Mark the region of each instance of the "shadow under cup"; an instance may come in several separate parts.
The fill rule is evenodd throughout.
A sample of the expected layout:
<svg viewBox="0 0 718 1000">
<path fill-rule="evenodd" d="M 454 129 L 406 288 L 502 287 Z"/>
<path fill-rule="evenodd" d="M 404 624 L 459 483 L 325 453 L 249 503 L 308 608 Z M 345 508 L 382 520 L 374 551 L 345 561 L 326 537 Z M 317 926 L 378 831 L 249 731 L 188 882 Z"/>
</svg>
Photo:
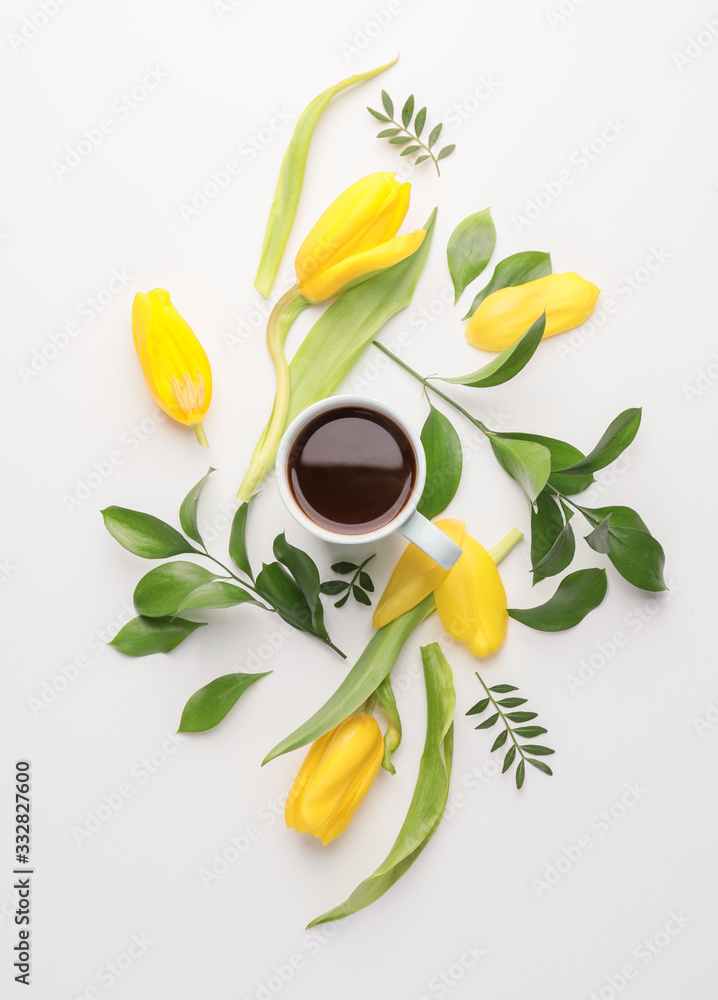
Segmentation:
<svg viewBox="0 0 718 1000">
<path fill-rule="evenodd" d="M 287 482 L 294 501 L 307 518 L 320 528 L 343 535 L 356 535 L 374 531 L 388 525 L 406 506 L 413 494 L 417 480 L 417 457 L 413 444 L 404 429 L 387 413 L 366 405 L 347 403 L 336 405 L 315 414 L 298 431 L 288 450 L 286 465 Z"/>
</svg>

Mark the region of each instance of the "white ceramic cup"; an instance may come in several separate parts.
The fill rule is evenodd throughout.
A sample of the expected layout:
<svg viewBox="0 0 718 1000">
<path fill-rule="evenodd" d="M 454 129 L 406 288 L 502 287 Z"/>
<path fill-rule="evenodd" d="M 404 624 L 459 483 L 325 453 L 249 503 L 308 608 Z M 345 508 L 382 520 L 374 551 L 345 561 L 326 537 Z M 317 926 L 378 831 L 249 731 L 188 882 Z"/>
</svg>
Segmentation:
<svg viewBox="0 0 718 1000">
<path fill-rule="evenodd" d="M 344 544 L 358 544 L 375 542 L 397 530 L 426 553 L 445 569 L 451 568 L 463 551 L 444 533 L 416 510 L 424 488 L 426 477 L 426 458 L 419 436 L 409 422 L 392 407 L 381 401 L 357 395 L 338 395 L 323 399 L 305 409 L 289 424 L 279 444 L 276 459 L 277 484 L 280 496 L 287 509 L 297 521 L 316 536 L 330 542 Z M 290 486 L 288 472 L 288 459 L 293 444 L 298 434 L 312 418 L 325 411 L 346 406 L 357 406 L 378 412 L 390 418 L 404 431 L 414 451 L 416 471 L 414 486 L 406 503 L 389 522 L 375 529 L 359 533 L 343 533 L 318 525 L 307 516 L 296 501 Z"/>
</svg>

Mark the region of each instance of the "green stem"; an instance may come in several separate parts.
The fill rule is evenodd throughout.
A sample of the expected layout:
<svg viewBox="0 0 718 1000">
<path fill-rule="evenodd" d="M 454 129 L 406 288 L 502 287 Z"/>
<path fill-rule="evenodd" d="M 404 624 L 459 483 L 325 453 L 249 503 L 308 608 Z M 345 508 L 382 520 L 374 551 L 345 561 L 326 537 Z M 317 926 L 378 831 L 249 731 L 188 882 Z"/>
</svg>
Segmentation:
<svg viewBox="0 0 718 1000">
<path fill-rule="evenodd" d="M 208 447 L 208 441 L 203 426 L 202 421 L 192 424 L 192 426 L 199 444 L 204 447 Z"/>
<path fill-rule="evenodd" d="M 205 547 L 204 553 L 198 550 L 198 554 L 203 555 L 212 561 L 221 568 L 232 578 L 236 581 L 243 587 L 250 590 L 259 596 L 262 596 L 252 583 L 247 582 L 238 576 L 224 564 L 208 552 Z M 264 608 L 267 610 L 276 610 L 269 608 Z"/>
<path fill-rule="evenodd" d="M 424 386 L 424 388 L 430 390 L 446 402 L 463 415 L 473 424 L 486 435 L 490 436 L 495 433 L 485 426 L 479 419 L 474 417 L 454 400 L 437 388 L 394 354 L 387 348 L 377 341 L 373 341 L 373 345 L 379 349 L 388 356 L 414 378 Z"/>
<path fill-rule="evenodd" d="M 509 721 L 495 699 L 478 672 L 475 673 L 484 689 L 486 694 L 501 718 L 506 730 L 511 738 L 518 753 L 524 762 L 526 758 L 521 747 L 517 742 Z"/>
<path fill-rule="evenodd" d="M 250 499 L 261 478 L 263 469 L 268 459 L 275 450 L 285 428 L 290 398 L 290 380 L 289 367 L 284 351 L 284 346 L 288 332 L 295 319 L 310 304 L 300 294 L 295 284 L 276 304 L 268 320 L 266 337 L 268 350 L 274 365 L 276 374 L 276 388 L 274 404 L 269 424 L 256 448 L 247 471 L 236 495 L 239 500 L 246 501 Z"/>
<path fill-rule="evenodd" d="M 511 550 L 524 536 L 520 530 L 514 527 L 493 547 L 488 550 L 495 564 L 498 565 Z"/>
</svg>

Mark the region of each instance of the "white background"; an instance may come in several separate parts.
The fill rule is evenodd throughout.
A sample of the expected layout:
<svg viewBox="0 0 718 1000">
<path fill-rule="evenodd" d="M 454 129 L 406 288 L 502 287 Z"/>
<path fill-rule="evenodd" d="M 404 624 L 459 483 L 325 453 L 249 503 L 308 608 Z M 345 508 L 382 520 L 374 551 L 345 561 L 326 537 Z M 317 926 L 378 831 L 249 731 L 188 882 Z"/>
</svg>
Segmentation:
<svg viewBox="0 0 718 1000">
<path fill-rule="evenodd" d="M 1 17 L 3 120 L 1 259 L 3 294 L 3 664 L 0 859 L 0 979 L 2 996 L 123 1000 L 364 997 L 589 1000 L 715 997 L 715 769 L 718 745 L 714 643 L 715 233 L 718 226 L 715 108 L 718 7 L 693 0 L 462 2 L 275 2 L 45 2 L 51 18 L 29 0 L 5 0 Z M 103 529 L 99 508 L 119 503 L 176 521 L 179 501 L 211 463 L 217 467 L 199 518 L 218 555 L 226 551 L 228 510 L 271 402 L 272 379 L 252 280 L 279 166 L 297 114 L 325 86 L 394 57 L 396 68 L 333 101 L 315 133 L 300 207 L 277 291 L 289 287 L 292 253 L 330 199 L 363 174 L 404 166 L 364 110 L 384 85 L 400 103 L 412 90 L 457 149 L 437 179 L 428 163 L 405 174 L 413 183 L 408 228 L 416 228 L 440 205 L 431 258 L 411 304 L 382 334 L 388 345 L 407 332 L 403 357 L 422 372 L 471 371 L 486 359 L 464 343 L 460 317 L 499 259 L 523 249 L 551 250 L 555 271 L 576 270 L 603 289 L 592 324 L 543 345 L 527 370 L 505 387 L 456 395 L 492 426 L 561 436 L 588 451 L 619 410 L 644 405 L 643 426 L 625 461 L 600 474 L 589 500 L 635 506 L 666 549 L 670 593 L 659 602 L 610 573 L 604 604 L 571 633 L 543 636 L 512 622 L 503 650 L 487 663 L 449 648 L 458 697 L 452 807 L 441 830 L 410 872 L 381 901 L 347 921 L 306 934 L 306 922 L 342 899 L 386 856 L 410 800 L 425 723 L 418 645 L 440 636 L 433 619 L 408 643 L 395 670 L 405 731 L 394 778 L 383 771 L 347 833 L 328 847 L 288 831 L 272 811 L 291 784 L 301 753 L 258 767 L 265 752 L 325 700 L 347 669 L 329 650 L 304 635 L 280 636 L 273 621 L 250 608 L 210 613 L 211 624 L 171 654 L 133 660 L 102 644 L 130 615 L 132 588 L 150 565 L 122 550 Z M 180 426 L 158 421 L 131 343 L 132 295 L 164 286 L 210 354 L 216 389 L 206 425 L 210 455 Z M 476 665 L 490 682 L 516 683 L 549 730 L 554 778 L 531 771 L 521 792 L 495 772 L 487 737 L 462 713 L 480 697 Z M 529 517 L 519 491 L 457 416 L 467 455 L 461 489 L 449 511 L 487 546 Z M 33 985 L 13 984 L 12 775 L 18 757 L 33 762 Z M 455 310 L 448 302 L 445 245 L 457 222 L 490 204 L 499 235 L 494 260 Z M 272 670 L 214 732 L 170 742 L 188 695 L 217 675 L 261 667 Z M 345 387 L 393 402 L 419 427 L 427 412 L 416 384 L 370 349 Z M 252 560 L 268 559 L 279 530 L 313 553 L 325 578 L 334 555 L 289 522 L 270 483 L 252 513 Z M 501 567 L 512 606 L 525 607 L 547 599 L 551 580 L 531 591 L 526 542 Z M 329 631 L 354 661 L 370 635 L 369 615 L 356 606 L 337 611 L 327 607 Z M 63 173 L 56 166 L 105 117 L 113 128 L 79 165 Z M 132 794 L 91 836 L 77 836 L 101 806 L 125 784 Z M 201 878 L 250 827 L 256 839 L 207 886 Z M 164 77 L 136 107 L 121 113 L 116 102 L 141 84 L 150 67 Z M 373 562 L 377 587 L 383 586 L 403 544 L 393 537 Z M 90 305 L 117 270 L 126 283 L 98 313 Z M 242 169 L 222 191 L 209 184 L 230 159 Z M 319 310 L 299 320 L 288 344 L 292 351 Z M 581 543 L 575 567 L 604 561 Z"/>
</svg>

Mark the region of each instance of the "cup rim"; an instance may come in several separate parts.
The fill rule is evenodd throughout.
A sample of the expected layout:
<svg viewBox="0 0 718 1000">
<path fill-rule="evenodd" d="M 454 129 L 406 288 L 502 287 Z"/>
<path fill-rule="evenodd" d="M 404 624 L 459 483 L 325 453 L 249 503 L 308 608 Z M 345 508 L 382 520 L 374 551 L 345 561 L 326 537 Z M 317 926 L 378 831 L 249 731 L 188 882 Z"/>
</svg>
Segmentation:
<svg viewBox="0 0 718 1000">
<path fill-rule="evenodd" d="M 415 512 L 424 488 L 426 477 L 426 459 L 419 435 L 408 419 L 389 404 L 375 398 L 353 394 L 336 394 L 311 404 L 295 417 L 286 428 L 278 446 L 275 464 L 277 488 L 284 505 L 296 521 L 318 537 L 331 542 L 343 544 L 357 544 L 376 541 L 396 531 Z M 317 414 L 340 406 L 362 406 L 368 409 L 376 409 L 390 417 L 401 427 L 409 439 L 414 452 L 416 464 L 416 475 L 413 489 L 405 504 L 389 522 L 373 530 L 359 533 L 346 534 L 328 529 L 317 524 L 308 517 L 297 503 L 290 488 L 287 473 L 287 461 L 291 446 L 300 430 Z"/>
</svg>

